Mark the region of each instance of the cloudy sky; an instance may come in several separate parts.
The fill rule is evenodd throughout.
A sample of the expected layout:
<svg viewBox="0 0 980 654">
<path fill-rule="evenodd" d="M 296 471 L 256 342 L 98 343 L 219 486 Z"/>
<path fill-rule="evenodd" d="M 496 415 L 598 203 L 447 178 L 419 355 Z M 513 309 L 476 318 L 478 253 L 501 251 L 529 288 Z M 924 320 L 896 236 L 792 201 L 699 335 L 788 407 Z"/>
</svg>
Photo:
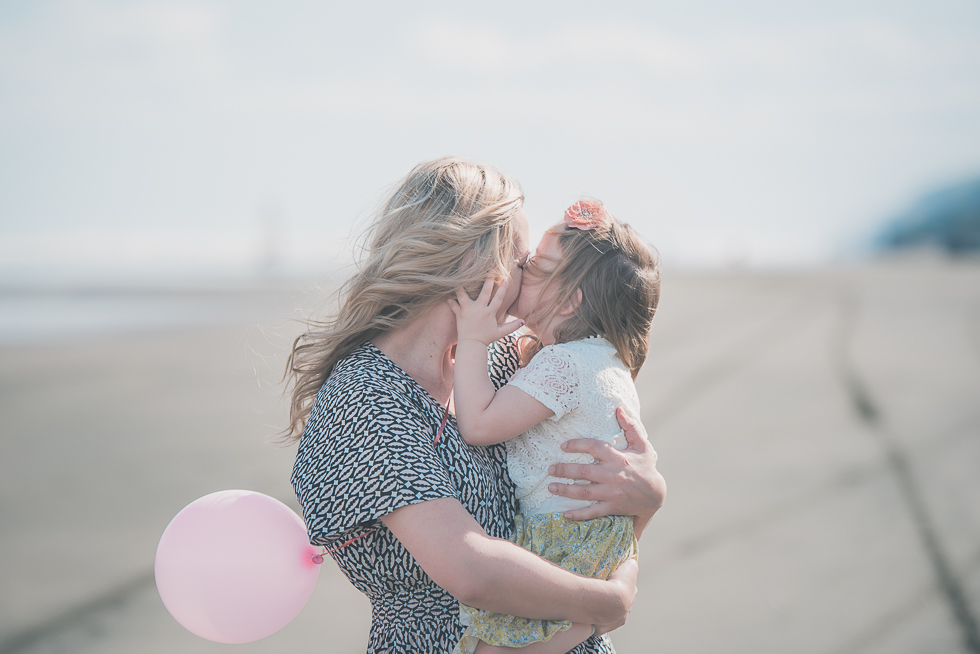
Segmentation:
<svg viewBox="0 0 980 654">
<path fill-rule="evenodd" d="M 12 278 L 168 271 L 253 271 L 267 258 L 290 270 L 326 268 L 343 258 L 348 236 L 367 220 L 381 193 L 419 161 L 450 153 L 490 162 L 522 181 L 533 230 L 540 231 L 583 193 L 598 197 L 661 249 L 667 265 L 781 265 L 827 261 L 840 254 L 925 191 L 980 174 L 980 4 L 976 0 L 783 2 L 771 1 L 601 2 L 385 3 L 153 1 L 141 2 L 4 0 L 0 5 L 0 273 Z"/>
</svg>

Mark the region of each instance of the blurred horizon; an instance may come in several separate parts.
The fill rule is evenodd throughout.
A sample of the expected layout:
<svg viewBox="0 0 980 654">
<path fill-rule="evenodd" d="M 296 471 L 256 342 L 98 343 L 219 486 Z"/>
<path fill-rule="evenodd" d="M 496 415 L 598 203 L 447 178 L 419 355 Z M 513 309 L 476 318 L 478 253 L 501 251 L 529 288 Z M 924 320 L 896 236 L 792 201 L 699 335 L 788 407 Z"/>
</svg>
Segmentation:
<svg viewBox="0 0 980 654">
<path fill-rule="evenodd" d="M 372 6 L 242 2 L 57 0 L 0 4 L 0 287 L 152 286 L 320 277 L 350 262 L 351 245 L 385 191 L 419 161 L 450 154 L 491 163 L 521 181 L 534 236 L 583 193 L 597 196 L 659 248 L 667 265 L 684 270 L 775 269 L 818 267 L 865 256 L 875 235 L 927 193 L 980 176 L 980 4 L 950 0 L 934 3 L 779 3 L 775 1 L 660 3 L 498 3 L 494 9 L 446 3 Z"/>
</svg>

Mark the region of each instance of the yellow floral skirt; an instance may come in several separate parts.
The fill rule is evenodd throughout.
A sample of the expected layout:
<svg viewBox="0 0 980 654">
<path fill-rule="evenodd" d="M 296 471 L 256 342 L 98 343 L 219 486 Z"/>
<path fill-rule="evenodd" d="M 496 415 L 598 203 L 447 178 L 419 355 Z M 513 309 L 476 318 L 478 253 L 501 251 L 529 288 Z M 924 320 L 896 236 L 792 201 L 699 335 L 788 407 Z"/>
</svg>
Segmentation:
<svg viewBox="0 0 980 654">
<path fill-rule="evenodd" d="M 516 515 L 513 542 L 545 559 L 580 575 L 605 579 L 624 561 L 637 556 L 632 517 L 611 516 L 582 521 L 566 520 L 560 512 L 528 516 Z M 518 648 L 549 639 L 555 634 L 570 628 L 571 621 L 534 620 L 490 612 L 460 604 L 460 622 L 466 629 L 453 654 L 472 654 L 480 640 L 494 645 Z"/>
</svg>

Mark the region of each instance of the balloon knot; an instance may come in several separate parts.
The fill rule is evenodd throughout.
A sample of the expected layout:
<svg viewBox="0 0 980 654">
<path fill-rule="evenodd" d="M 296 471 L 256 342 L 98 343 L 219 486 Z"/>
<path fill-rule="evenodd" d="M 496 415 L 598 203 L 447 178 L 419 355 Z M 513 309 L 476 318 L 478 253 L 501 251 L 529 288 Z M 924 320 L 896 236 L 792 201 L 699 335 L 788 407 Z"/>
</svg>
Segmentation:
<svg viewBox="0 0 980 654">
<path fill-rule="evenodd" d="M 313 556 L 312 555 L 311 559 L 313 563 L 318 564 L 318 565 L 323 563 L 324 559 L 324 558 L 321 554 L 317 554 Z"/>
</svg>

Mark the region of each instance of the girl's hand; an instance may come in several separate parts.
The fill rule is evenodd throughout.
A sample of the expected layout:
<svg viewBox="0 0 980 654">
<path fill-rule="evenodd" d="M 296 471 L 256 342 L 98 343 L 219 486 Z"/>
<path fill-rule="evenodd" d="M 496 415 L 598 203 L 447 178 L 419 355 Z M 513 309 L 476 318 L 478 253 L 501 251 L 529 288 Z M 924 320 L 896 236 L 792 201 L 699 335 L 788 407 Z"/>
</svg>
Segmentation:
<svg viewBox="0 0 980 654">
<path fill-rule="evenodd" d="M 657 454 L 648 441 L 643 425 L 633 420 L 619 407 L 616 416 L 627 440 L 627 449 L 619 452 L 608 443 L 592 439 L 572 439 L 561 445 L 564 451 L 590 454 L 597 460 L 596 464 L 559 463 L 550 467 L 549 473 L 556 477 L 587 480 L 593 483 L 585 485 L 555 483 L 549 484 L 549 490 L 556 495 L 597 502 L 591 506 L 566 512 L 564 517 L 574 520 L 583 520 L 606 515 L 634 515 L 634 529 L 638 538 L 645 526 L 664 502 L 666 495 L 666 482 L 656 468 Z"/>
<path fill-rule="evenodd" d="M 463 288 L 456 288 L 457 300 L 447 300 L 456 317 L 458 340 L 476 340 L 488 346 L 496 340 L 514 331 L 524 325 L 524 320 L 515 320 L 502 325 L 498 324 L 496 316 L 501 307 L 509 281 L 505 280 L 494 294 L 493 290 L 494 277 L 488 276 L 479 295 L 476 300 L 471 300 Z"/>
<path fill-rule="evenodd" d="M 625 612 L 618 621 L 595 625 L 595 636 L 600 636 L 613 630 L 625 624 L 637 592 L 638 562 L 634 559 L 628 559 L 617 568 L 610 576 L 608 581 L 621 585 L 624 599 L 628 600 L 625 604 Z"/>
</svg>

